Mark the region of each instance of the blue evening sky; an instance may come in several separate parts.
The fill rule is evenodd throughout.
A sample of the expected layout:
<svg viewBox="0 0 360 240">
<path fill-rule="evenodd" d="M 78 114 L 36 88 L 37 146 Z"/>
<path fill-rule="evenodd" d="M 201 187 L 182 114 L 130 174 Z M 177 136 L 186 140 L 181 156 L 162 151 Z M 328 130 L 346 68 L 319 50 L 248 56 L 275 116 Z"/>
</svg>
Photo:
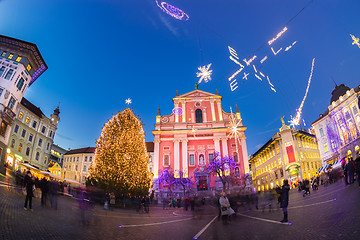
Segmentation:
<svg viewBox="0 0 360 240">
<path fill-rule="evenodd" d="M 151 141 L 158 106 L 161 105 L 161 114 L 170 114 L 173 107 L 172 99 L 177 91 L 181 94 L 194 90 L 197 67 L 212 63 L 213 74 L 210 82 L 200 84 L 199 89 L 214 93 L 216 88 L 223 97 L 223 108 L 227 111 L 237 103 L 243 118 L 244 125 L 248 127 L 246 134 L 249 154 L 253 153 L 268 140 L 281 125 L 280 118 L 284 115 L 286 121 L 290 120 L 290 115 L 294 115 L 305 93 L 310 72 L 312 59 L 316 57 L 313 77 L 303 111 L 303 116 L 308 127 L 326 109 L 330 102 L 331 92 L 334 88 L 333 78 L 338 85 L 342 83 L 352 88 L 359 84 L 359 72 L 360 48 L 352 44 L 350 33 L 360 38 L 360 27 L 359 20 L 360 0 L 315 0 L 302 12 L 287 25 L 288 29 L 273 45 L 275 50 L 284 48 L 279 54 L 274 56 L 266 42 L 275 36 L 309 1 L 291 0 L 168 0 L 169 4 L 179 7 L 190 16 L 189 21 L 180 21 L 164 13 L 156 4 L 154 0 L 0 0 L 0 34 L 36 43 L 49 68 L 25 93 L 25 97 L 41 109 L 48 117 L 60 102 L 60 120 L 54 143 L 64 148 L 76 148 L 94 146 L 103 125 L 113 114 L 126 108 L 125 99 L 131 98 L 133 102 L 130 106 L 143 121 L 147 141 Z M 252 76 L 246 81 L 241 81 L 242 75 L 238 76 L 240 87 L 232 93 L 227 79 L 235 70 L 236 65 L 229 58 L 228 45 L 235 48 L 240 58 L 248 58 L 256 52 L 261 59 L 266 52 L 271 58 L 263 64 L 262 71 L 268 75 L 278 91 L 272 92 L 267 81 L 261 81 Z M 294 41 L 298 41 L 288 52 L 283 50 Z"/>
</svg>

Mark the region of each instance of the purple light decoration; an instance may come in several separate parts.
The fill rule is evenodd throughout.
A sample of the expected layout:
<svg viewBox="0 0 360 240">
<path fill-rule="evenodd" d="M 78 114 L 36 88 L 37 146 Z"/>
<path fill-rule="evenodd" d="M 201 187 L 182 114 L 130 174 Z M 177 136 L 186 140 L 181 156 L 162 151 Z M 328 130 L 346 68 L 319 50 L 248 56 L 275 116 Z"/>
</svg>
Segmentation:
<svg viewBox="0 0 360 240">
<path fill-rule="evenodd" d="M 156 0 L 155 1 L 158 7 L 164 11 L 164 12 L 173 17 L 179 20 L 181 20 L 185 21 L 189 20 L 189 16 L 183 11 L 180 9 L 165 2 L 161 2 L 159 5 L 159 2 Z"/>
<path fill-rule="evenodd" d="M 178 107 L 177 107 L 172 110 L 173 114 L 177 116 L 181 116 L 183 112 L 182 108 Z"/>
<path fill-rule="evenodd" d="M 36 70 L 32 76 L 31 80 L 29 84 L 29 86 L 31 86 L 39 76 L 47 70 L 47 67 L 43 64 L 45 63 L 41 63 L 40 67 Z"/>
</svg>

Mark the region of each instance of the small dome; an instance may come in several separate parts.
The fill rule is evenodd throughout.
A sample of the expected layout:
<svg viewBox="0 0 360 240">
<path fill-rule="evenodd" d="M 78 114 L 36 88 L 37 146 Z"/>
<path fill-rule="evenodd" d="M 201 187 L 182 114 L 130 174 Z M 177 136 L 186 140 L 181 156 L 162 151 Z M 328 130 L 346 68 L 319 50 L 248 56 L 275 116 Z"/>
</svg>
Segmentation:
<svg viewBox="0 0 360 240">
<path fill-rule="evenodd" d="M 335 89 L 332 92 L 332 96 L 330 101 L 330 105 L 333 103 L 331 102 L 337 101 L 340 97 L 341 96 L 345 95 L 348 90 L 352 90 L 351 89 L 343 84 L 342 84 L 338 86 L 336 85 Z"/>
</svg>

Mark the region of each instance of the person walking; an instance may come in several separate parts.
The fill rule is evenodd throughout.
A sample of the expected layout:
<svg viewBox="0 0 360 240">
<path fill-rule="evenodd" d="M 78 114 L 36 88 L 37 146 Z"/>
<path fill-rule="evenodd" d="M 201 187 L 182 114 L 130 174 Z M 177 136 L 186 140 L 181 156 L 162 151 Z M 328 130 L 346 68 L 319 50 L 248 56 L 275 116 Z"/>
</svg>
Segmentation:
<svg viewBox="0 0 360 240">
<path fill-rule="evenodd" d="M 288 221 L 288 214 L 287 210 L 289 199 L 289 193 L 290 187 L 288 183 L 288 180 L 284 180 L 284 182 L 282 188 L 277 188 L 276 190 L 280 195 L 280 207 L 283 208 L 283 216 L 284 214 L 283 220 L 279 221 L 283 223 L 289 222 Z"/>
<path fill-rule="evenodd" d="M 110 195 L 109 209 L 112 211 L 113 211 L 115 205 L 116 199 L 114 192 L 111 192 Z"/>
<path fill-rule="evenodd" d="M 353 157 L 349 157 L 348 168 L 349 182 L 350 184 L 354 183 L 354 178 L 355 168 L 355 164 L 352 158 Z"/>
<path fill-rule="evenodd" d="M 348 163 L 346 158 L 344 158 L 342 162 L 342 166 L 344 173 L 345 185 L 348 185 L 349 184 L 348 179 Z"/>
<path fill-rule="evenodd" d="M 357 177 L 357 179 L 359 187 L 360 189 L 360 151 L 358 151 L 357 154 L 357 158 L 355 160 L 355 169 Z"/>
<path fill-rule="evenodd" d="M 48 184 L 49 184 L 46 178 L 44 178 L 46 177 L 42 178 L 40 182 L 41 196 L 41 204 L 44 208 L 46 205 L 47 199 L 47 195 L 49 187 Z"/>
<path fill-rule="evenodd" d="M 226 225 L 230 216 L 235 213 L 233 209 L 230 206 L 229 200 L 228 199 L 225 194 L 225 192 L 222 192 L 220 197 L 219 200 L 220 208 L 221 212 L 221 216 L 223 224 Z"/>
<path fill-rule="evenodd" d="M 27 210 L 27 207 L 29 201 L 29 207 L 31 211 L 33 211 L 32 206 L 33 189 L 34 185 L 34 180 L 33 176 L 32 176 L 30 171 L 27 171 L 27 173 L 24 179 L 24 183 L 26 191 L 26 196 L 24 205 L 24 209 Z"/>
<path fill-rule="evenodd" d="M 50 184 L 50 198 L 51 208 L 55 209 L 56 211 L 57 207 L 57 202 L 58 204 L 57 197 L 59 189 L 59 185 L 58 182 L 53 179 L 51 179 Z"/>
</svg>

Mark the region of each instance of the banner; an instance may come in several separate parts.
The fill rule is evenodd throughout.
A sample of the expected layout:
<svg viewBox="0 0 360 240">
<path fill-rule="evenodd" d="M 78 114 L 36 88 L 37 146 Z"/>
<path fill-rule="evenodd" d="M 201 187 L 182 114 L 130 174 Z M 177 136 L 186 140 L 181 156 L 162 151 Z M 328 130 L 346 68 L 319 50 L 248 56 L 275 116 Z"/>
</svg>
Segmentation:
<svg viewBox="0 0 360 240">
<path fill-rule="evenodd" d="M 286 149 L 289 161 L 289 164 L 296 161 L 294 151 L 292 144 L 291 146 L 286 147 Z"/>
</svg>

